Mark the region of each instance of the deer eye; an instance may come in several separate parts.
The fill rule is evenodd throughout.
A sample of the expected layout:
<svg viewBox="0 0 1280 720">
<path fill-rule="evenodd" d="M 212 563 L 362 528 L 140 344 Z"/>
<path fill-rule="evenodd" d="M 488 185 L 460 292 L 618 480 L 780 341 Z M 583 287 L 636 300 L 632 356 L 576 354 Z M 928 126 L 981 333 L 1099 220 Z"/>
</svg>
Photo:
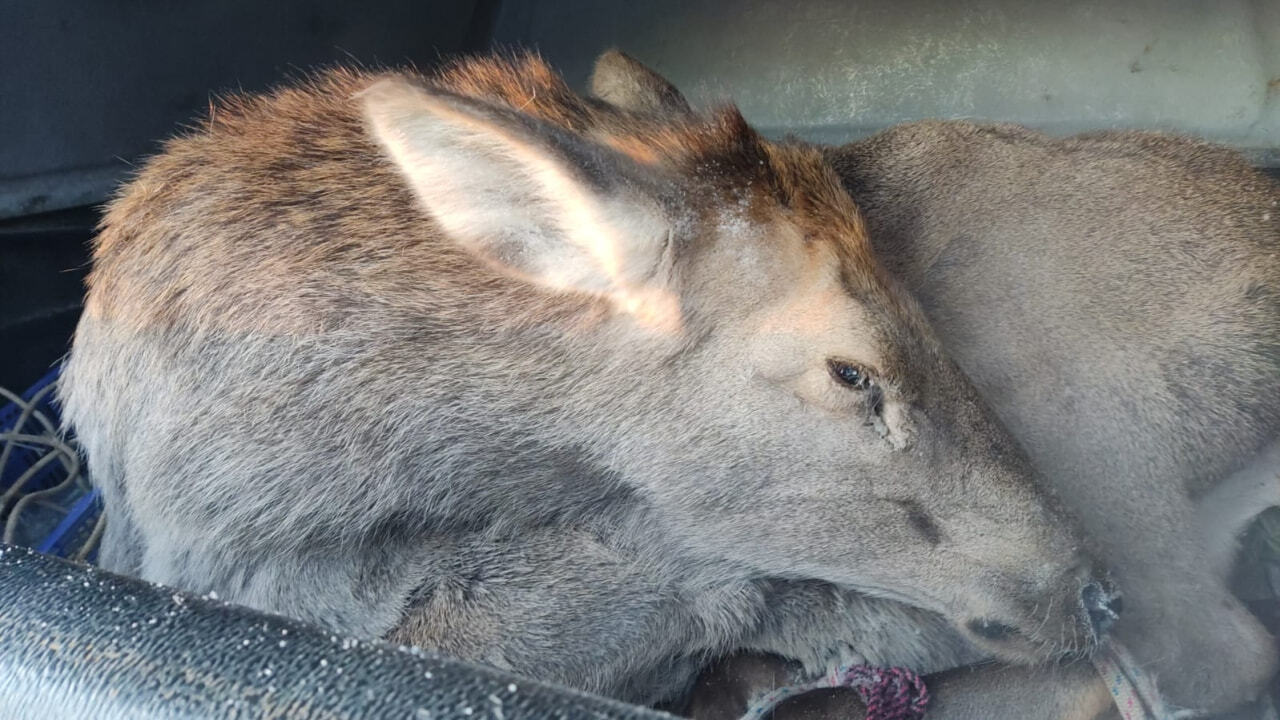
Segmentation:
<svg viewBox="0 0 1280 720">
<path fill-rule="evenodd" d="M 842 384 L 855 390 L 864 390 L 871 387 L 871 378 L 865 369 L 851 363 L 837 360 L 829 360 L 828 365 L 833 377 Z"/>
</svg>

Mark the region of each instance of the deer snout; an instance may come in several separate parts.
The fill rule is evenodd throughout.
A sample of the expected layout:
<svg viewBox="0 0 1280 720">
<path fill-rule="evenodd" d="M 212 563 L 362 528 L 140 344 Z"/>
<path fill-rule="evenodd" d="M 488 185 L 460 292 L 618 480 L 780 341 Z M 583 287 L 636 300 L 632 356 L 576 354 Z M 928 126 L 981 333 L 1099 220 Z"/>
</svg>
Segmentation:
<svg viewBox="0 0 1280 720">
<path fill-rule="evenodd" d="M 1017 662 L 1035 662 L 1053 657 L 1091 651 L 1105 637 L 1119 617 L 1122 607 L 1121 595 L 1103 574 L 1090 571 L 1087 564 L 1080 564 L 1061 574 L 1047 586 L 1040 584 L 1040 590 L 994 609 L 993 613 L 969 619 L 963 627 L 973 639 L 1006 660 Z"/>
</svg>

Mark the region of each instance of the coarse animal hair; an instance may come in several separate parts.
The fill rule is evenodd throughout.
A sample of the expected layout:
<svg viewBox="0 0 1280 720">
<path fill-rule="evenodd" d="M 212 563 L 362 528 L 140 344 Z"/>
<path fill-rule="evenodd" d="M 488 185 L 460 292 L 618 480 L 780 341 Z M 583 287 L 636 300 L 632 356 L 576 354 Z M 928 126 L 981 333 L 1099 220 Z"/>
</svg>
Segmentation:
<svg viewBox="0 0 1280 720">
<path fill-rule="evenodd" d="M 850 657 L 942 667 L 989 653 L 1024 663 L 1090 649 L 1106 628 L 1082 597 L 1104 597 L 1105 577 L 1062 508 L 1039 488 L 1026 458 L 938 345 L 915 300 L 875 261 L 862 218 L 817 148 L 762 140 L 732 107 L 674 118 L 578 97 L 536 56 L 470 58 L 431 75 L 337 69 L 263 95 L 226 97 L 196 129 L 167 143 L 110 205 L 96 243 L 86 305 L 60 390 L 109 513 L 102 558 L 106 567 L 370 637 L 387 637 L 633 701 L 676 698 L 708 659 L 738 647 L 787 654 L 814 670 Z M 848 643 L 847 638 L 920 625 L 935 629 L 918 642 Z M 849 589 L 910 604 L 879 604 Z"/>
</svg>

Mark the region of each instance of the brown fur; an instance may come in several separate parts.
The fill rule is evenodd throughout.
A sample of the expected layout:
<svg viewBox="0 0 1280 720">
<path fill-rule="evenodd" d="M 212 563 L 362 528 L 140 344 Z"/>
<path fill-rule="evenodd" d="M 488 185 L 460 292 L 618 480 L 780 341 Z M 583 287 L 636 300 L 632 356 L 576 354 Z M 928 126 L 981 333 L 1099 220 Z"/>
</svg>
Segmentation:
<svg viewBox="0 0 1280 720">
<path fill-rule="evenodd" d="M 351 96 L 371 83 L 374 75 L 348 68 L 336 68 L 296 86 L 286 86 L 262 96 L 233 95 L 219 99 L 197 131 L 169 141 L 106 213 L 96 242 L 88 310 L 105 318 L 166 327 L 179 318 L 197 317 L 229 330 L 316 333 L 336 322 L 351 298 L 307 298 L 326 304 L 323 312 L 305 320 L 292 314 L 298 304 L 287 300 L 306 291 L 303 281 L 314 268 L 341 264 L 350 277 L 352 294 L 394 297 L 413 290 L 397 284 L 368 248 L 413 262 L 445 263 L 442 275 L 458 275 L 450 265 L 462 260 L 446 254 L 419 257 L 427 244 L 413 241 L 428 233 L 395 170 L 367 136 Z M 587 133 L 641 161 L 707 177 L 711 185 L 732 176 L 732 185 L 760 193 L 751 206 L 758 219 L 778 205 L 792 209 L 808 241 L 832 244 L 847 277 L 858 278 L 877 271 L 860 217 L 816 149 L 765 145 L 732 106 L 703 119 L 675 121 L 624 114 L 576 96 L 552 70 L 534 56 L 461 61 L 432 76 L 414 78 L 462 95 L 486 99 L 566 129 Z M 241 257 L 262 267 L 265 284 L 251 288 L 257 299 L 229 296 L 213 276 L 190 275 L 180 284 L 169 281 L 175 268 L 162 262 L 166 255 L 185 258 L 185 264 L 215 266 Z M 279 252 L 298 235 L 350 238 L 346 243 L 317 243 L 303 252 Z M 179 232 L 183 218 L 219 226 L 227 234 L 197 237 Z M 114 229 L 144 227 L 161 217 L 177 226 L 169 232 L 123 233 Z M 247 316 L 229 308 L 246 300 L 265 311 Z M 153 265 L 120 262 L 136 254 L 157 258 Z M 534 300 L 528 315 L 540 318 L 547 308 Z M 354 204 L 369 214 L 360 217 L 343 211 Z M 295 149 L 288 156 L 277 152 L 282 146 Z"/>
</svg>

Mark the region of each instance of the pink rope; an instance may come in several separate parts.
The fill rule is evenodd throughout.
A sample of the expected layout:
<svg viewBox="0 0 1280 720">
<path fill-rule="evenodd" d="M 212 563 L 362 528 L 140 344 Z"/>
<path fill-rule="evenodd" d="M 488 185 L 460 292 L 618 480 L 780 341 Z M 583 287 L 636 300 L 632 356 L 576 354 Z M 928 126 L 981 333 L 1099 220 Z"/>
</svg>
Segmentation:
<svg viewBox="0 0 1280 720">
<path fill-rule="evenodd" d="M 787 699 L 814 690 L 834 688 L 850 688 L 856 692 L 866 708 L 866 720 L 921 720 L 924 716 L 930 697 L 924 682 L 917 674 L 902 668 L 880 668 L 859 665 L 837 668 L 827 675 L 807 683 L 775 689 L 762 697 L 750 707 L 741 720 L 759 720 Z M 1138 665 L 1125 649 L 1114 641 L 1104 646 L 1093 658 L 1094 665 L 1106 683 L 1116 706 L 1125 720 L 1168 720 L 1180 716 L 1165 706 L 1152 678 L 1142 672 Z"/>
<path fill-rule="evenodd" d="M 773 710 L 786 699 L 814 690 L 833 688 L 849 688 L 854 690 L 866 707 L 866 720 L 922 720 L 929 701 L 929 693 L 922 679 L 912 671 L 902 668 L 875 668 L 863 665 L 836 668 L 826 676 L 804 684 L 779 688 L 765 695 L 748 710 L 742 720 L 757 720 Z"/>
<path fill-rule="evenodd" d="M 924 682 L 917 674 L 902 668 L 877 669 L 864 666 L 855 666 L 848 669 L 847 677 L 842 684 L 854 688 L 867 708 L 867 720 L 919 720 L 923 718 L 930 698 Z"/>
</svg>

